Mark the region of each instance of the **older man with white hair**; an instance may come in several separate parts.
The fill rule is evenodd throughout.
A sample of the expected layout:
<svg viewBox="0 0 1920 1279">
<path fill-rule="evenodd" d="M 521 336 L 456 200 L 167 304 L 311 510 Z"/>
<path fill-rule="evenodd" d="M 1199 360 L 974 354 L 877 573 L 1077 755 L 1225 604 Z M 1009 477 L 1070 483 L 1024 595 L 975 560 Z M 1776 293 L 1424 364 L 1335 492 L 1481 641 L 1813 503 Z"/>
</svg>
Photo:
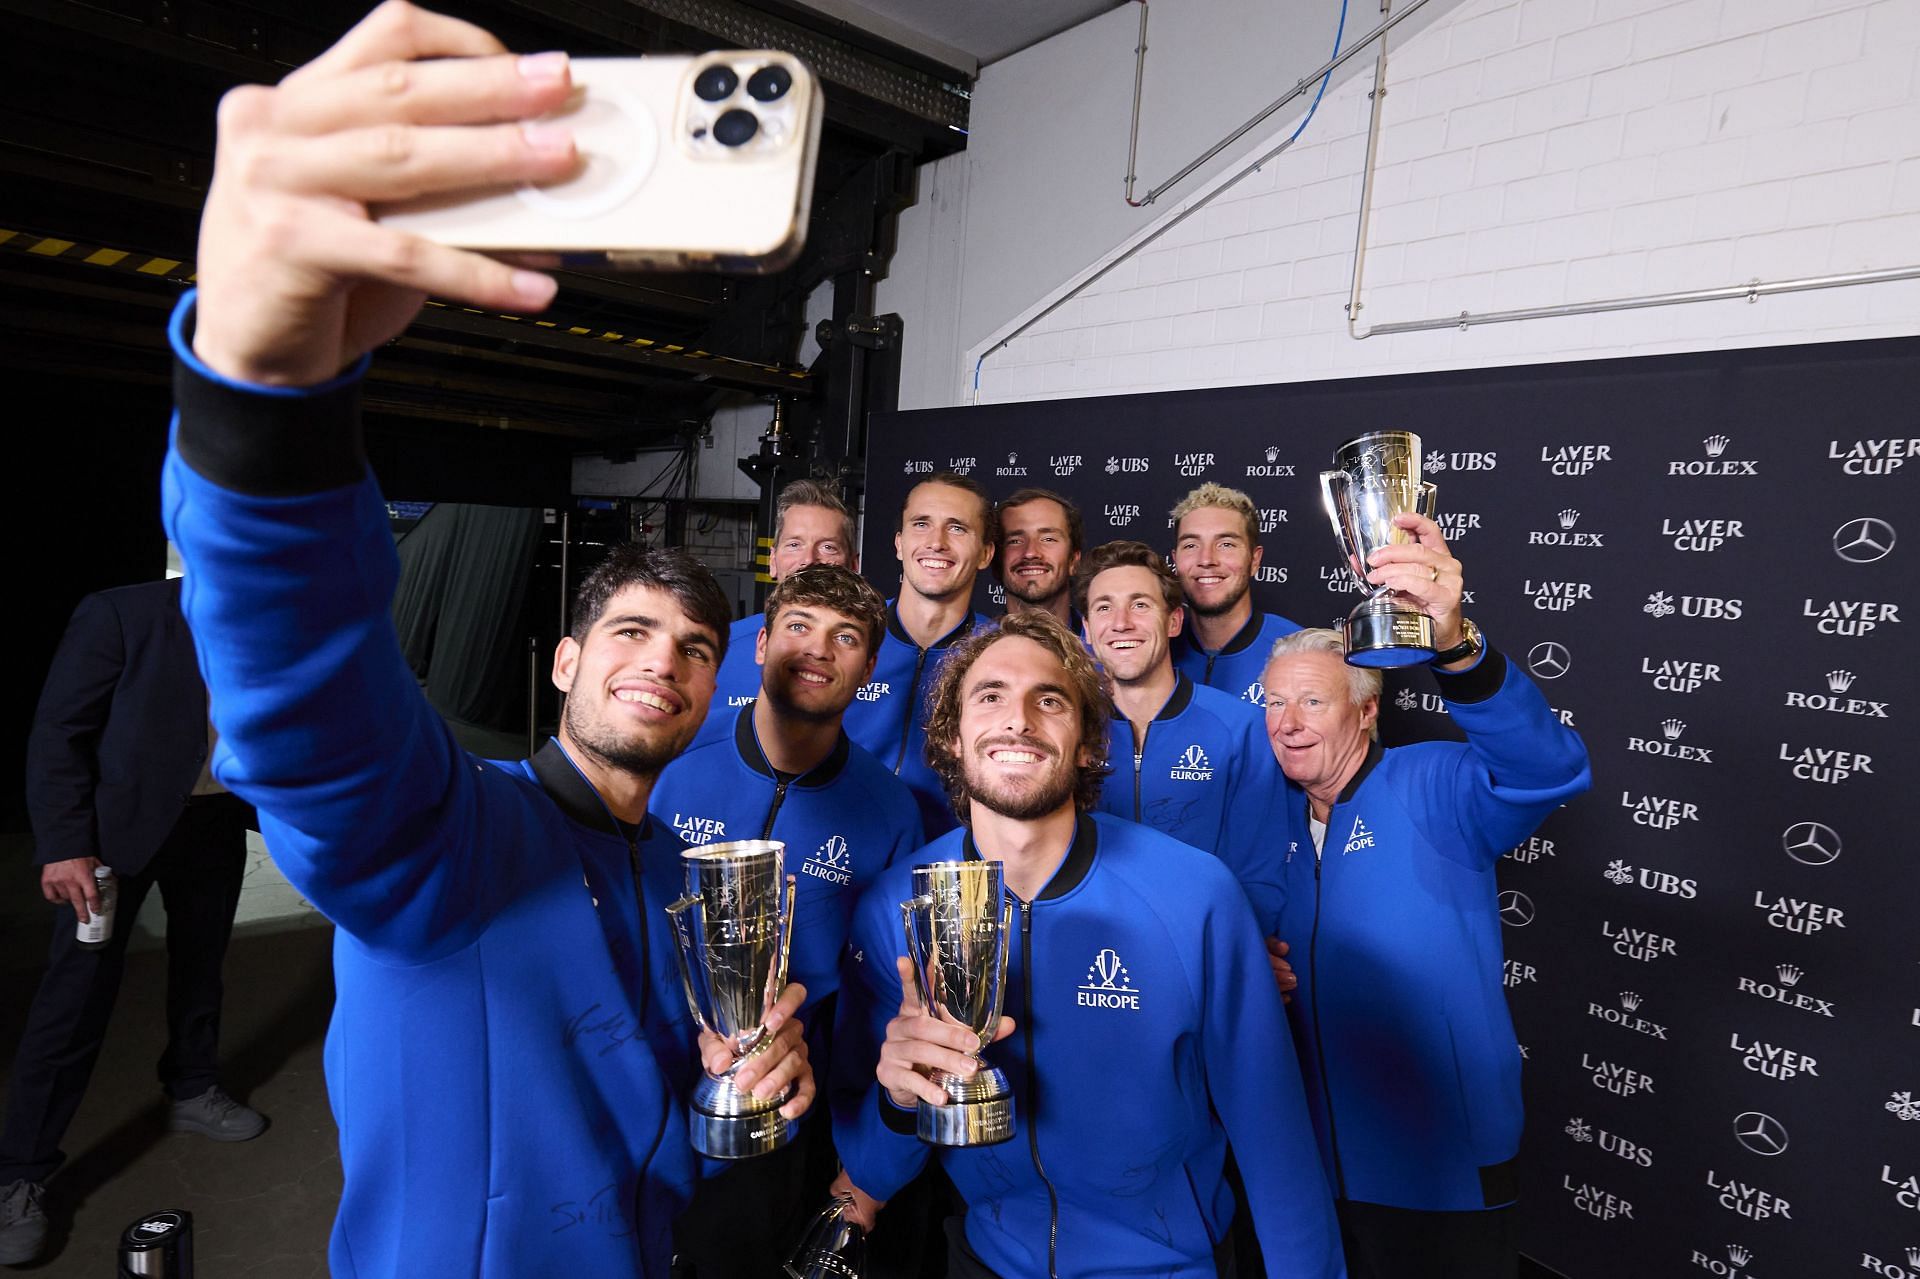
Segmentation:
<svg viewBox="0 0 1920 1279">
<path fill-rule="evenodd" d="M 1586 750 L 1523 672 L 1486 643 L 1460 611 L 1462 568 L 1429 518 L 1396 516 L 1411 540 L 1373 552 L 1368 580 L 1435 619 L 1435 678 L 1466 743 L 1428 742 L 1387 750 L 1377 743 L 1380 672 L 1345 664 L 1342 636 L 1329 630 L 1303 630 L 1278 640 L 1264 675 L 1268 739 L 1289 781 L 1289 847 L 1281 870 L 1287 896 L 1280 925 L 1299 984 L 1289 1009 L 1316 1131 L 1335 1193 L 1350 1274 L 1356 1279 L 1488 1279 L 1517 1272 L 1509 1209 L 1519 1195 L 1515 1163 L 1521 1131 L 1520 1055 L 1504 997 L 1496 863 L 1549 813 L 1590 786 Z"/>
</svg>

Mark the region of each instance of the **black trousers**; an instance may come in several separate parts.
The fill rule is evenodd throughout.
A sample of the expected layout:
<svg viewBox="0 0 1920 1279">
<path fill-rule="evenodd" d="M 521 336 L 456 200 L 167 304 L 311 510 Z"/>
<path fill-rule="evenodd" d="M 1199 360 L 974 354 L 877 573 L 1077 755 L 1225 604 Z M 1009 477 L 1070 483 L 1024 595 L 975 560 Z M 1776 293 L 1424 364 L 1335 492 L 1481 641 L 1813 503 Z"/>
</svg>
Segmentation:
<svg viewBox="0 0 1920 1279">
<path fill-rule="evenodd" d="M 782 1149 L 736 1163 L 697 1184 L 692 1202 L 675 1222 L 673 1279 L 764 1279 L 779 1275 L 808 1224 L 828 1203 L 827 1191 L 838 1170 L 826 1104 L 818 1099 L 800 1123 L 794 1139 Z"/>
<path fill-rule="evenodd" d="M 948 1279 L 1002 1279 L 982 1262 L 965 1239 L 964 1215 L 946 1218 L 944 1226 L 948 1244 Z M 1238 1271 L 1234 1233 L 1230 1228 L 1226 1238 L 1213 1249 L 1216 1272 L 1221 1279 L 1232 1279 Z"/>
<path fill-rule="evenodd" d="M 1517 1249 L 1512 1236 L 1514 1208 L 1448 1212 L 1413 1210 L 1347 1200 L 1335 1201 L 1350 1279 L 1515 1279 L 1518 1268 Z"/>
<path fill-rule="evenodd" d="M 175 1101 L 198 1096 L 217 1082 L 219 1024 L 223 990 L 221 969 L 231 932 L 246 861 L 245 836 L 253 811 L 235 796 L 217 795 L 191 801 L 167 839 L 141 874 L 120 877 L 113 937 L 105 947 L 92 951 L 77 945 L 75 912 L 64 903 L 52 909 L 53 933 L 47 966 L 28 1015 L 9 1084 L 4 1129 L 0 1131 L 0 1185 L 20 1179 L 42 1183 L 66 1158 L 59 1146 L 83 1097 L 104 1041 L 124 970 L 126 948 L 135 916 L 151 888 L 158 887 L 166 910 L 168 1041 L 156 1067 L 160 1082 Z"/>
</svg>

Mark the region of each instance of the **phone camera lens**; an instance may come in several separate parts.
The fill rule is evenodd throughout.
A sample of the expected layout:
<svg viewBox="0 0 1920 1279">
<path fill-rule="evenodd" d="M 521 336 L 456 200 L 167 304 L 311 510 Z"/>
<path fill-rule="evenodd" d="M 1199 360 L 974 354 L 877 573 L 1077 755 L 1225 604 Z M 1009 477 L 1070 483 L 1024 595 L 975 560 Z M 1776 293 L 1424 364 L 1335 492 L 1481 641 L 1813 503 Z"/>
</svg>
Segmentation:
<svg viewBox="0 0 1920 1279">
<path fill-rule="evenodd" d="M 784 66 L 770 65 L 756 70 L 748 81 L 748 93 L 753 99 L 765 103 L 775 102 L 785 95 L 792 85 L 792 75 Z"/>
<path fill-rule="evenodd" d="M 740 147 L 750 141 L 758 131 L 759 121 L 755 115 L 743 109 L 736 108 L 724 112 L 713 124 L 713 137 L 725 147 Z"/>
<path fill-rule="evenodd" d="M 724 64 L 713 64 L 702 70 L 696 79 L 694 88 L 697 96 L 705 101 L 716 102 L 724 100 L 734 93 L 738 85 L 738 76 L 732 68 Z"/>
</svg>

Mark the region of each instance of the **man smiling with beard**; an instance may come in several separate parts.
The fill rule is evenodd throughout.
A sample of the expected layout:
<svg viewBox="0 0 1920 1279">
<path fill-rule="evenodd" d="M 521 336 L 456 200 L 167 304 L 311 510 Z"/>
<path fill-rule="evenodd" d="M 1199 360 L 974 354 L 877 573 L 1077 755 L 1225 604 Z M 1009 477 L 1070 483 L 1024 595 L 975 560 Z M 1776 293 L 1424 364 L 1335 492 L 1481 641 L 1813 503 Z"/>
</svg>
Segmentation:
<svg viewBox="0 0 1920 1279">
<path fill-rule="evenodd" d="M 967 824 L 885 870 L 856 912 L 839 1018 L 832 1099 L 835 1131 L 858 1218 L 869 1221 L 935 1152 L 968 1206 L 964 1220 L 949 1221 L 949 1274 L 961 1278 L 1154 1274 L 1193 1279 L 1232 1274 L 1235 1200 L 1223 1173 L 1229 1137 L 1237 1151 L 1260 1241 L 1275 1279 L 1323 1279 L 1343 1273 L 1328 1188 L 1319 1168 L 1289 1035 L 1253 915 L 1238 884 L 1219 860 L 1148 828 L 1092 811 L 1106 770 L 1109 704 L 1102 677 L 1078 642 L 1047 614 L 1010 615 L 970 635 L 941 666 L 928 719 L 928 754 Z M 945 1104 L 927 1070 L 974 1074 L 974 1033 L 920 1008 L 901 949 L 900 902 L 911 896 L 911 866 L 960 858 L 1001 860 L 1014 908 L 1002 1022 L 985 1058 L 1005 1072 L 1014 1090 L 1014 1138 L 1000 1145 L 934 1149 L 915 1137 L 915 1103 Z"/>
<path fill-rule="evenodd" d="M 785 869 L 797 882 L 790 973 L 809 993 L 801 1015 L 808 1025 L 809 1061 L 824 1078 L 839 964 L 854 904 L 881 870 L 922 841 L 919 812 L 905 784 L 842 731 L 841 716 L 870 675 L 885 622 L 884 604 L 874 589 L 845 568 L 820 563 L 789 572 L 770 593 L 754 653 L 761 675 L 761 695 L 743 709 L 716 717 L 726 721 L 725 739 L 692 749 L 664 771 L 649 803 L 655 818 L 670 823 L 688 845 L 769 838 L 786 843 Z M 675 1230 L 680 1264 L 693 1279 L 757 1279 L 776 1272 L 837 1168 L 823 1118 L 808 1120 L 788 1147 L 739 1164 L 703 1184 Z M 662 893 L 677 893 L 682 872 L 675 855 L 651 860 L 646 871 Z M 751 1214 L 737 1211 L 746 1200 L 757 1204 Z"/>
<path fill-rule="evenodd" d="M 1172 564 L 1184 590 L 1188 626 L 1173 641 L 1173 664 L 1196 683 L 1223 690 L 1257 707 L 1265 704 L 1260 679 L 1274 642 L 1300 628 L 1288 618 L 1254 611 L 1250 585 L 1264 558 L 1258 539 L 1258 515 L 1247 494 L 1213 482 L 1194 488 L 1172 511 L 1175 537 Z"/>
<path fill-rule="evenodd" d="M 872 675 L 844 716 L 846 731 L 855 742 L 869 750 L 908 785 L 920 807 L 925 834 L 929 839 L 956 824 L 939 780 L 927 762 L 925 752 L 925 691 L 945 651 L 986 618 L 972 611 L 971 598 L 977 573 L 993 561 L 994 549 L 991 501 L 976 480 L 951 472 L 939 472 L 916 484 L 907 495 L 894 545 L 903 572 L 899 594 L 887 607 L 886 627 Z"/>
<path fill-rule="evenodd" d="M 1072 584 L 1083 546 L 1083 520 L 1077 507 L 1061 494 L 1042 488 L 1021 488 L 998 504 L 995 513 L 997 553 L 993 572 L 1004 588 L 1007 613 L 1035 610 L 1049 612 L 1073 633 L 1081 631 L 1081 620 L 1074 610 Z"/>
</svg>

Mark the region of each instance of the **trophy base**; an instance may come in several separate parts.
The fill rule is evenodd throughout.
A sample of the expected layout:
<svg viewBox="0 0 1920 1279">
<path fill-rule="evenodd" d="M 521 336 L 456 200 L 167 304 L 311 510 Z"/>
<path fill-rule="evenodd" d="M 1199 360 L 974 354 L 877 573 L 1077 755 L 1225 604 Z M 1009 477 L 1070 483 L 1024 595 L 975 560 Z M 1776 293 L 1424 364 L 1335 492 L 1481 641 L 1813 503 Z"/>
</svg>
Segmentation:
<svg viewBox="0 0 1920 1279">
<path fill-rule="evenodd" d="M 1400 609 L 1382 600 L 1369 599 L 1358 606 L 1342 624 L 1347 664 L 1373 668 L 1394 668 L 1430 662 L 1434 655 L 1433 620 L 1426 614 Z"/>
<path fill-rule="evenodd" d="M 1014 1131 L 1014 1100 L 1003 1071 L 983 1065 L 971 1078 L 934 1071 L 930 1079 L 945 1090 L 948 1100 L 945 1106 L 932 1106 L 923 1101 L 916 1106 L 916 1132 L 922 1142 L 939 1147 L 974 1147 L 998 1144 L 1012 1138 Z"/>
<path fill-rule="evenodd" d="M 691 1144 L 698 1153 L 712 1158 L 729 1160 L 749 1158 L 778 1150 L 793 1140 L 796 1124 L 779 1113 L 779 1108 L 792 1098 L 791 1087 L 775 1098 L 761 1099 L 737 1088 L 729 1078 L 704 1075 L 696 1085 L 688 1114 Z"/>
</svg>

